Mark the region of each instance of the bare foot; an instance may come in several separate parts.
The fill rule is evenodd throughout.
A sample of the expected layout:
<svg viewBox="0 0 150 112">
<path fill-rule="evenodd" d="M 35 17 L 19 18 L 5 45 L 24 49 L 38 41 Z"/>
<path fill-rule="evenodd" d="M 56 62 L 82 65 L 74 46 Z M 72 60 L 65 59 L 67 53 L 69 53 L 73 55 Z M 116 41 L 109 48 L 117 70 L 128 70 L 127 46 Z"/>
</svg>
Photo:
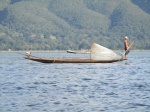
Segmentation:
<svg viewBox="0 0 150 112">
<path fill-rule="evenodd" d="M 125 57 L 124 59 L 123 57 L 123 60 L 127 60 L 129 59 Z"/>
</svg>

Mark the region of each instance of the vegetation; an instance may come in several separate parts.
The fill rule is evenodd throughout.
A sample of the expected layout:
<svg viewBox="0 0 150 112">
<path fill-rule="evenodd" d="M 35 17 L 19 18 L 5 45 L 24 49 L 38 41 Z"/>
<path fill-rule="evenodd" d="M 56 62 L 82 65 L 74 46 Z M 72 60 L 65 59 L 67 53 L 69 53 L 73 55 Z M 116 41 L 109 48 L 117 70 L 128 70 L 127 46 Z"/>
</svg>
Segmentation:
<svg viewBox="0 0 150 112">
<path fill-rule="evenodd" d="M 85 49 L 89 49 L 93 41 L 112 49 L 123 49 L 124 46 L 123 43 L 124 36 L 129 36 L 130 41 L 134 41 L 133 49 L 150 49 L 150 6 L 149 8 L 150 1 L 148 0 L 100 0 L 1 0 L 0 3 L 0 50 L 6 50 L 10 49 L 15 50 L 64 50 L 71 49 L 76 50 Z"/>
</svg>

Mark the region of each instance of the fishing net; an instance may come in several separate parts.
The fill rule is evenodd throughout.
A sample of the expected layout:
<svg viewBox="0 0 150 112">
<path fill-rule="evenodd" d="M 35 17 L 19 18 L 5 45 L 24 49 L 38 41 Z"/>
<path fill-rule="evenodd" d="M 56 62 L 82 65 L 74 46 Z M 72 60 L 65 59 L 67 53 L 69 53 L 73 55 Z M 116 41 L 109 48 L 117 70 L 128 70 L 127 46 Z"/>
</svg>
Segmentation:
<svg viewBox="0 0 150 112">
<path fill-rule="evenodd" d="M 91 54 L 91 59 L 96 60 L 121 60 L 122 58 L 122 56 L 107 48 L 102 46 L 95 43 L 93 43 L 93 45 L 91 47 L 91 52 L 90 50 Z"/>
</svg>

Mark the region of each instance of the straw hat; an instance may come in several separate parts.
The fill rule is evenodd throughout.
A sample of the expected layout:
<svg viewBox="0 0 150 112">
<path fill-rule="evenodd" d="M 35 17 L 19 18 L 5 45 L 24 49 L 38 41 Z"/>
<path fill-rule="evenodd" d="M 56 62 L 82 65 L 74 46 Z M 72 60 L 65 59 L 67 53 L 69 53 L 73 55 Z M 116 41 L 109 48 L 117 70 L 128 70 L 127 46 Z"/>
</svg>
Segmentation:
<svg viewBox="0 0 150 112">
<path fill-rule="evenodd" d="M 123 38 L 128 39 L 128 37 L 126 36 Z"/>
</svg>

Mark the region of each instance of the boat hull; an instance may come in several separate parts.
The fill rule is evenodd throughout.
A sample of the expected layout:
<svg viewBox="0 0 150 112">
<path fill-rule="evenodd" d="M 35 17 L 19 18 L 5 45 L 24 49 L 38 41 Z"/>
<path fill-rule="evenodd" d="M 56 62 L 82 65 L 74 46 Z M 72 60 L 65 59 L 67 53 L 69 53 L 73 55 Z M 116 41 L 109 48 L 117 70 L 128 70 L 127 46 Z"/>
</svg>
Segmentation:
<svg viewBox="0 0 150 112">
<path fill-rule="evenodd" d="M 86 59 L 58 59 L 44 58 L 26 58 L 26 59 L 39 62 L 44 63 L 112 63 L 113 62 L 122 61 L 122 59 L 120 60 L 100 60 Z"/>
</svg>

